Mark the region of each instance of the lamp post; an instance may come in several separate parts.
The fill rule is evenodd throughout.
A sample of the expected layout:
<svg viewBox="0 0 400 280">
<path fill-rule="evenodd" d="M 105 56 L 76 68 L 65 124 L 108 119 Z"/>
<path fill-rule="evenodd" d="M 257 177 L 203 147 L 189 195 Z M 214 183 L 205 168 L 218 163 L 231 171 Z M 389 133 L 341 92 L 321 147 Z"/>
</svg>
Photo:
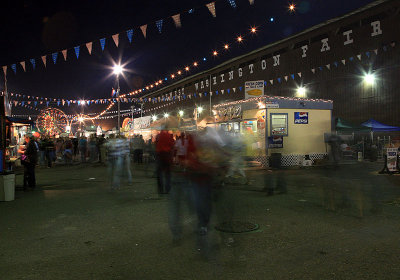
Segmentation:
<svg viewBox="0 0 400 280">
<path fill-rule="evenodd" d="M 117 132 L 119 136 L 120 134 L 120 95 L 119 97 L 120 92 L 119 75 L 122 74 L 123 70 L 122 66 L 118 64 L 113 67 L 113 71 L 116 76 L 117 89 L 116 93 L 117 97 L 117 109 L 118 119 L 118 123 Z"/>
</svg>

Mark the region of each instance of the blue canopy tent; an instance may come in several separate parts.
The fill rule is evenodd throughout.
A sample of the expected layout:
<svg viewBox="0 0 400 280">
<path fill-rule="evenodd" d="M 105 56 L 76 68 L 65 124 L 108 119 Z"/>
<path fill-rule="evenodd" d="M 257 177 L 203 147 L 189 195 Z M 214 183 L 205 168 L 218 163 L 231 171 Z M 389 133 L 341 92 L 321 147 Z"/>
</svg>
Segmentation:
<svg viewBox="0 0 400 280">
<path fill-rule="evenodd" d="M 373 119 L 369 119 L 369 120 L 361 124 L 361 125 L 369 128 L 373 131 L 371 132 L 385 132 L 396 131 L 400 131 L 400 127 L 386 125 L 379 122 Z"/>
</svg>

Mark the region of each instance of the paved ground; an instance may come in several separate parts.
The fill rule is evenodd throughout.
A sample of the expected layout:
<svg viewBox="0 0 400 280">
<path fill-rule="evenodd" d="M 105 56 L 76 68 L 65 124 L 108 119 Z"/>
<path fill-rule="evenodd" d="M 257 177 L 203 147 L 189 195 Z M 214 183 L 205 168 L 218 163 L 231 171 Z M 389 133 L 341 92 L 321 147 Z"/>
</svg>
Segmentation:
<svg viewBox="0 0 400 280">
<path fill-rule="evenodd" d="M 143 167 L 133 167 L 134 186 L 124 186 L 120 191 L 110 192 L 107 185 L 106 168 L 101 166 L 79 165 L 68 167 L 58 166 L 51 169 L 39 169 L 37 173 L 38 190 L 31 192 L 16 191 L 16 201 L 0 203 L 0 279 L 252 279 L 399 279 L 400 271 L 400 183 L 400 176 L 389 176 L 377 175 L 379 164 L 365 163 L 344 165 L 337 170 L 315 168 L 290 170 L 276 172 L 252 171 L 250 185 L 233 184 L 227 185 L 223 194 L 214 205 L 213 226 L 218 222 L 218 217 L 232 216 L 234 220 L 257 223 L 260 227 L 257 231 L 244 234 L 223 234 L 215 230 L 210 231 L 210 241 L 213 249 L 209 259 L 205 260 L 197 250 L 193 229 L 196 221 L 194 217 L 185 213 L 184 218 L 185 229 L 184 242 L 179 246 L 173 247 L 167 221 L 168 196 L 159 198 L 155 193 L 156 187 L 152 171 L 145 172 Z M 269 196 L 263 191 L 265 173 L 269 185 L 281 180 L 287 187 L 287 194 Z"/>
</svg>

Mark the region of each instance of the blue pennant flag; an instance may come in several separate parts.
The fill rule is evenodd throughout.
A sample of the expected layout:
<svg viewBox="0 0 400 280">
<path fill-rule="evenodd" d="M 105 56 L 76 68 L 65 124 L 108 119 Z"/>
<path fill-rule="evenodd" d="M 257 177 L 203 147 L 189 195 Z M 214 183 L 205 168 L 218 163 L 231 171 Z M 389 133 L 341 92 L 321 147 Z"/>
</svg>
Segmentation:
<svg viewBox="0 0 400 280">
<path fill-rule="evenodd" d="M 102 38 L 101 40 L 100 38 L 100 42 L 101 46 L 103 52 L 104 50 L 106 38 Z"/>
<path fill-rule="evenodd" d="M 16 74 L 16 64 L 12 64 L 11 67 L 15 74 Z"/>
<path fill-rule="evenodd" d="M 68 106 L 70 106 L 70 102 L 71 101 L 67 100 Z"/>
<path fill-rule="evenodd" d="M 78 100 L 78 105 L 80 105 L 81 101 Z"/>
<path fill-rule="evenodd" d="M 294 80 L 295 75 L 293 74 L 291 74 L 291 78 Z M 265 81 L 265 83 L 266 83 L 266 82 Z"/>
<path fill-rule="evenodd" d="M 75 48 L 74 46 L 75 52 L 77 59 L 79 59 L 80 50 L 80 46 L 76 46 Z"/>
<path fill-rule="evenodd" d="M 57 105 L 59 106 L 60 105 L 60 101 L 57 101 Z"/>
<path fill-rule="evenodd" d="M 370 52 L 366 52 L 367 57 L 369 58 L 370 56 Z"/>
<path fill-rule="evenodd" d="M 194 97 L 197 97 L 196 93 L 194 93 Z"/>
<path fill-rule="evenodd" d="M 350 57 L 349 60 L 352 61 L 355 59 L 352 57 Z"/>
<path fill-rule="evenodd" d="M 192 14 L 194 11 L 194 9 L 191 9 L 187 12 L 190 14 Z"/>
<path fill-rule="evenodd" d="M 57 51 L 56 53 L 53 53 L 52 55 L 53 63 L 56 64 L 57 59 L 58 55 Z"/>
<path fill-rule="evenodd" d="M 49 105 L 49 101 L 46 102 L 47 108 Z"/>
<path fill-rule="evenodd" d="M 216 89 L 216 95 L 220 94 L 219 93 L 218 89 L 217 91 Z"/>
<path fill-rule="evenodd" d="M 156 25 L 160 34 L 162 31 L 162 29 L 163 19 L 159 19 L 161 20 L 156 21 Z"/>
<path fill-rule="evenodd" d="M 383 46 L 383 49 L 386 53 L 387 49 L 387 46 Z"/>
<path fill-rule="evenodd" d="M 281 83 L 281 78 L 277 78 L 278 82 Z"/>
<path fill-rule="evenodd" d="M 207 92 L 206 93 L 205 91 L 204 96 L 207 96 Z"/>
<path fill-rule="evenodd" d="M 21 104 L 23 107 L 25 102 L 23 101 L 22 101 Z"/>
<path fill-rule="evenodd" d="M 126 32 L 129 42 L 132 43 L 133 31 L 133 29 L 129 29 L 131 30 L 127 30 Z"/>
<path fill-rule="evenodd" d="M 320 66 L 319 69 L 321 71 L 324 69 L 322 68 L 324 67 Z"/>
<path fill-rule="evenodd" d="M 33 58 L 31 59 L 30 60 L 30 61 L 34 70 L 35 70 L 36 63 L 34 58 Z"/>
<path fill-rule="evenodd" d="M 244 87 L 240 86 L 239 89 L 239 91 L 242 91 L 242 88 Z"/>
<path fill-rule="evenodd" d="M 37 101 L 35 101 L 34 104 L 35 108 L 37 105 Z"/>
<path fill-rule="evenodd" d="M 237 7 L 235 1 L 236 0 L 228 0 L 230 4 L 233 8 L 236 8 Z"/>
<path fill-rule="evenodd" d="M 227 89 L 228 95 L 230 93 L 230 89 Z M 265 84 L 266 86 L 266 81 Z"/>
<path fill-rule="evenodd" d="M 267 82 L 265 80 L 264 82 L 264 86 L 267 86 Z"/>
<path fill-rule="evenodd" d="M 335 61 L 333 64 L 337 67 L 338 67 L 338 62 Z"/>
</svg>

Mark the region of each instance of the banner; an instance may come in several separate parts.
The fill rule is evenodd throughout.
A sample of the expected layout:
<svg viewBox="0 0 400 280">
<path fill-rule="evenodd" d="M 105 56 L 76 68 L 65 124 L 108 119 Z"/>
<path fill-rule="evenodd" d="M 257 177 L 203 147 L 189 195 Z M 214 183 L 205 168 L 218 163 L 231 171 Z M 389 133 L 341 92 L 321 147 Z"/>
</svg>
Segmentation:
<svg viewBox="0 0 400 280">
<path fill-rule="evenodd" d="M 67 50 L 66 49 L 62 51 L 63 57 L 64 57 L 64 61 L 68 60 L 67 59 Z"/>
<path fill-rule="evenodd" d="M 86 42 L 86 46 L 90 55 L 91 55 L 92 49 L 92 45 L 93 43 L 92 42 L 88 42 L 87 44 Z"/>
<path fill-rule="evenodd" d="M 129 42 L 132 43 L 133 33 L 133 29 L 129 29 L 131 30 L 127 30 L 126 32 Z"/>
<path fill-rule="evenodd" d="M 119 34 L 115 34 L 111 36 L 113 37 L 112 38 L 117 48 L 119 44 Z"/>
<path fill-rule="evenodd" d="M 308 112 L 294 112 L 294 124 L 308 124 Z"/>
<path fill-rule="evenodd" d="M 140 28 L 143 34 L 144 38 L 146 38 L 147 28 L 147 24 L 140 26 Z"/>
<path fill-rule="evenodd" d="M 172 18 L 175 24 L 176 28 L 181 28 L 182 24 L 181 26 L 180 14 L 175 14 L 177 15 L 173 15 Z"/>
<path fill-rule="evenodd" d="M 210 2 L 212 3 L 206 4 L 206 6 L 214 18 L 216 17 L 216 15 L 215 2 Z"/>
<path fill-rule="evenodd" d="M 387 167 L 390 172 L 394 172 L 398 171 L 397 161 L 398 153 L 398 149 L 396 148 L 387 148 Z"/>
<path fill-rule="evenodd" d="M 156 25 L 160 34 L 162 31 L 163 20 L 161 19 L 157 21 L 156 20 Z"/>
</svg>

